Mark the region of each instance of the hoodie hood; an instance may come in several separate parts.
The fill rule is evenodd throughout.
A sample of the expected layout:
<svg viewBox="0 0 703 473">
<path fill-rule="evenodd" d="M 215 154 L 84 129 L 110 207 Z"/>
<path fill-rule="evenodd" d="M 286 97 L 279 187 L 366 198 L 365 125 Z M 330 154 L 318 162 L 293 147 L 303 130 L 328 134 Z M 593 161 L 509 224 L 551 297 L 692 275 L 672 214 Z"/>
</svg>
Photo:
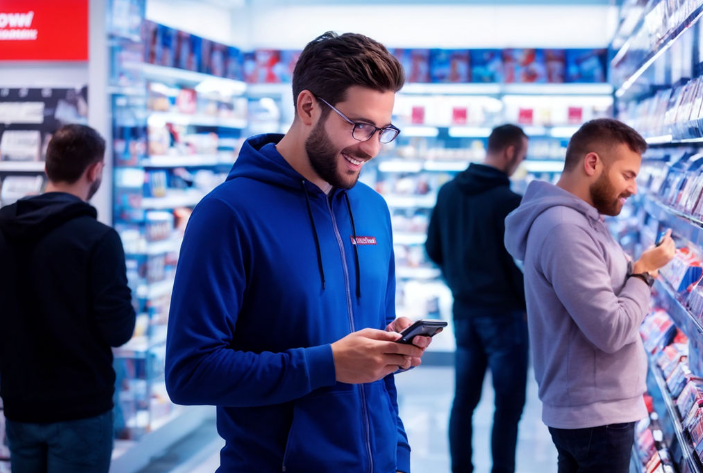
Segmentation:
<svg viewBox="0 0 703 473">
<path fill-rule="evenodd" d="M 8 240 L 35 240 L 45 235 L 57 227 L 70 220 L 83 216 L 89 216 L 97 219 L 97 212 L 95 208 L 77 197 L 67 193 L 57 192 L 51 192 L 40 195 L 19 200 L 14 204 L 0 209 L 0 230 Z"/>
<path fill-rule="evenodd" d="M 499 186 L 510 186 L 510 181 L 508 175 L 504 172 L 497 169 L 491 166 L 480 164 L 472 163 L 469 168 L 458 175 L 456 179 L 456 183 L 463 192 L 468 195 L 477 195 Z"/>
<path fill-rule="evenodd" d="M 535 220 L 548 209 L 558 206 L 569 207 L 585 215 L 593 225 L 600 220 L 600 214 L 594 207 L 567 191 L 549 183 L 535 180 L 529 184 L 521 204 L 516 210 L 509 214 L 505 221 L 505 246 L 509 253 L 518 260 L 524 261 L 528 235 Z"/>
<path fill-rule="evenodd" d="M 239 177 L 245 177 L 280 187 L 286 187 L 301 191 L 301 181 L 308 181 L 289 165 L 274 146 L 283 138 L 283 134 L 263 134 L 247 139 L 243 145 L 238 158 L 234 164 L 227 178 L 228 181 Z M 307 183 L 308 191 L 319 188 L 311 183 Z"/>
</svg>

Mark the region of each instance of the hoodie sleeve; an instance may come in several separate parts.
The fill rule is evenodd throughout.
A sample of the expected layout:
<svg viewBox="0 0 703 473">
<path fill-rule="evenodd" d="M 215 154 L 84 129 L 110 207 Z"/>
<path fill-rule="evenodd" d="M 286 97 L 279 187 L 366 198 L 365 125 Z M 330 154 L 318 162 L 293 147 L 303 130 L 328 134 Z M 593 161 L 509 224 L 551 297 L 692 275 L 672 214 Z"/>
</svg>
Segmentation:
<svg viewBox="0 0 703 473">
<path fill-rule="evenodd" d="M 638 330 L 648 309 L 650 291 L 647 285 L 634 278 L 629 278 L 620 294 L 615 294 L 613 290 L 607 264 L 596 243 L 583 228 L 572 224 L 559 224 L 549 233 L 542 246 L 542 268 L 544 276 L 552 285 L 557 296 L 585 337 L 599 349 L 607 353 L 615 353 L 627 345 L 636 341 L 639 336 Z"/>
<path fill-rule="evenodd" d="M 131 296 L 131 291 L 127 283 L 126 268 L 124 249 L 119 235 L 114 229 L 110 228 L 94 248 L 91 257 L 91 287 L 92 307 L 98 329 L 106 342 L 113 347 L 119 347 L 131 339 L 134 331 L 136 318 Z"/>
<path fill-rule="evenodd" d="M 278 353 L 268 352 L 257 353 L 238 351 L 231 347 L 239 313 L 243 303 L 247 287 L 246 257 L 252 254 L 250 242 L 233 208 L 223 201 L 211 197 L 203 200 L 193 212 L 186 231 L 177 270 L 168 325 L 168 334 L 166 350 L 166 386 L 171 399 L 178 404 L 209 405 L 240 407 L 263 406 L 287 402 L 301 397 L 320 387 L 334 385 L 336 378 L 331 345 L 293 349 Z"/>
<path fill-rule="evenodd" d="M 524 311 L 526 308 L 525 292 L 524 283 L 524 277 L 523 272 L 519 269 L 510 253 L 505 249 L 502 253 L 505 272 L 507 279 L 510 283 L 516 298 L 520 303 Z M 506 201 L 500 216 L 500 226 L 497 235 L 505 235 L 505 220 L 509 214 L 519 207 L 521 200 L 521 196 L 510 191 L 510 196 Z M 503 239 L 500 239 L 502 244 Z"/>
<path fill-rule="evenodd" d="M 441 205 L 443 193 L 446 187 L 442 187 L 438 193 L 437 202 L 432 212 L 428 228 L 428 232 L 425 247 L 427 254 L 434 263 L 441 267 L 443 263 L 443 258 L 441 242 L 441 223 L 442 219 L 440 215 L 442 205 Z"/>
<path fill-rule="evenodd" d="M 392 405 L 397 417 L 397 434 L 398 438 L 397 449 L 397 461 L 396 470 L 405 473 L 410 473 L 410 447 L 403 423 L 399 415 L 399 408 L 397 400 L 397 391 L 394 379 L 394 375 L 388 375 L 384 380 Z M 396 319 L 395 302 L 396 287 L 395 274 L 395 258 L 392 250 L 389 265 L 389 271 L 387 288 L 386 293 L 386 325 L 392 322 Z"/>
</svg>

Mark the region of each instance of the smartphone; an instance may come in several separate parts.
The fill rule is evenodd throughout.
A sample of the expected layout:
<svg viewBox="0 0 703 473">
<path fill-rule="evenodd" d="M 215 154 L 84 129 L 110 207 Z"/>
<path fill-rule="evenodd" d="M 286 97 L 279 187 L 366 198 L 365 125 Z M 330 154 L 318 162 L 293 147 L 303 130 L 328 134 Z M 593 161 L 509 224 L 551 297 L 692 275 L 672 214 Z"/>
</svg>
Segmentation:
<svg viewBox="0 0 703 473">
<path fill-rule="evenodd" d="M 436 320 L 419 320 L 401 332 L 401 338 L 396 342 L 406 344 L 412 344 L 412 341 L 415 336 L 427 336 L 431 337 L 442 331 L 447 325 L 448 322 Z"/>
</svg>

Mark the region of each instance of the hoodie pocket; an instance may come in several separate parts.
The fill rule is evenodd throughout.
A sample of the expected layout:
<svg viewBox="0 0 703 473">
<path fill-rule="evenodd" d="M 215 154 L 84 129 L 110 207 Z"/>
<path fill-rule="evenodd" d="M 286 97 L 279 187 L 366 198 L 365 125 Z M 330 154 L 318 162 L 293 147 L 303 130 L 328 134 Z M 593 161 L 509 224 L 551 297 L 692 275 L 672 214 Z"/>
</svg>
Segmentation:
<svg viewBox="0 0 703 473">
<path fill-rule="evenodd" d="M 288 473 L 308 473 L 314 471 L 355 472 L 367 470 L 370 453 L 374 463 L 374 471 L 395 471 L 395 462 L 397 435 L 397 422 L 387 393 L 381 381 L 367 385 L 340 385 L 330 389 L 323 389 L 295 402 L 292 423 L 288 436 L 283 460 L 282 471 Z M 362 387 L 366 388 L 366 409 L 362 405 L 360 391 Z"/>
</svg>

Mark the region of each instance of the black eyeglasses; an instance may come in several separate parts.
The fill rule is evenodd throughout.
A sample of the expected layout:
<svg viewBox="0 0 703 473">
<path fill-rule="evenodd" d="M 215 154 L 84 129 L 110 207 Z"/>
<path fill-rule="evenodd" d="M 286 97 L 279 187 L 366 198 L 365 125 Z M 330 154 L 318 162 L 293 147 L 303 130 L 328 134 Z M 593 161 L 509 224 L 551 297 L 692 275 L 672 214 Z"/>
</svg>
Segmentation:
<svg viewBox="0 0 703 473">
<path fill-rule="evenodd" d="M 386 144 L 392 142 L 397 137 L 401 130 L 392 125 L 380 128 L 368 123 L 358 122 L 354 122 L 325 100 L 320 97 L 315 97 L 327 105 L 346 121 L 353 126 L 352 133 L 352 137 L 358 141 L 364 142 L 370 140 L 378 130 L 380 132 L 379 139 L 381 143 Z"/>
</svg>

